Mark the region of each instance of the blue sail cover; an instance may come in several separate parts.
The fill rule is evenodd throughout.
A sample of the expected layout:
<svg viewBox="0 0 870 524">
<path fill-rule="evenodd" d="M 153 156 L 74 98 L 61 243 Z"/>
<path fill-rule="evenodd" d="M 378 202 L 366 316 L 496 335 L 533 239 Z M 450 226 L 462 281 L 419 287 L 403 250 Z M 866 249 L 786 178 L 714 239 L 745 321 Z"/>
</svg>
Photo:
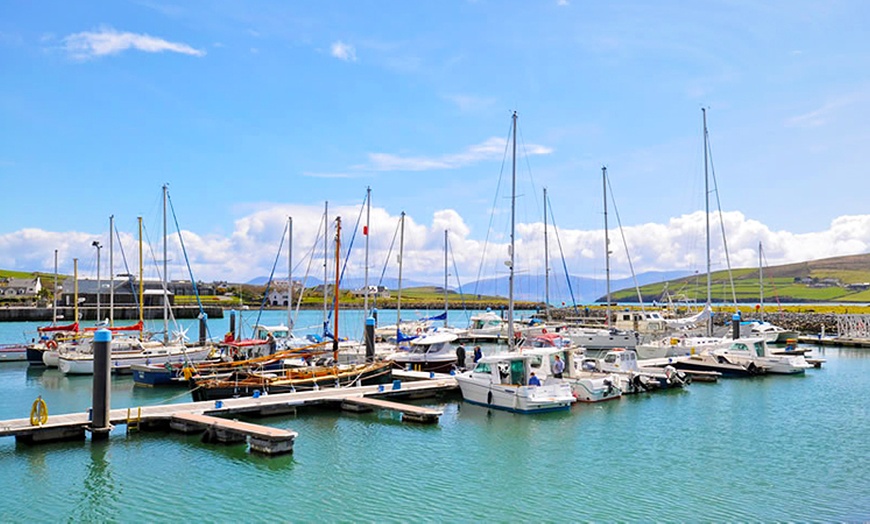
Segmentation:
<svg viewBox="0 0 870 524">
<path fill-rule="evenodd" d="M 443 321 L 447 319 L 447 312 L 444 312 L 440 314 L 435 316 L 429 317 L 423 320 L 439 321 Z"/>
<path fill-rule="evenodd" d="M 410 336 L 404 335 L 399 328 L 398 330 L 397 328 L 397 341 L 400 342 L 404 342 L 412 340 L 416 338 L 418 337 L 416 335 Z"/>
</svg>

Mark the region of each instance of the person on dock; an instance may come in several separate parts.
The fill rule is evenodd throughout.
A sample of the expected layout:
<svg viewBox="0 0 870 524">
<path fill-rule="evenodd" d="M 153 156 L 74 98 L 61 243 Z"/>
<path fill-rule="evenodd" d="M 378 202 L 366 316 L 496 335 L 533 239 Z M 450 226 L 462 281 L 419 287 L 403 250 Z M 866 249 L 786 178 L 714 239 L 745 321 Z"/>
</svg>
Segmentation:
<svg viewBox="0 0 870 524">
<path fill-rule="evenodd" d="M 457 365 L 457 369 L 464 370 L 466 366 L 466 351 L 464 345 L 460 344 L 456 349 Z"/>
<path fill-rule="evenodd" d="M 536 376 L 534 372 L 531 372 L 528 382 L 529 387 L 530 386 L 541 386 L 541 384 L 540 379 Z"/>
<path fill-rule="evenodd" d="M 553 368 L 553 374 L 554 378 L 559 378 L 559 379 L 563 378 L 564 367 L 564 363 L 561 359 L 559 355 L 555 355 L 554 359 Z"/>
<path fill-rule="evenodd" d="M 479 345 L 478 345 L 474 347 L 473 357 L 473 361 L 475 364 L 481 359 L 483 355 L 481 349 Z"/>
</svg>

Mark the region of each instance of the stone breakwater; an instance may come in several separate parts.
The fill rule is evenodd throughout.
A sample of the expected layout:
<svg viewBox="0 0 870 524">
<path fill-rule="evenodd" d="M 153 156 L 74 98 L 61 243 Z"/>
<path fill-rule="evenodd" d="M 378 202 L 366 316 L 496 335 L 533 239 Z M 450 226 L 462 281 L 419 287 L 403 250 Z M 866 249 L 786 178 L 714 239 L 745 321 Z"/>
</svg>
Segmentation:
<svg viewBox="0 0 870 524">
<path fill-rule="evenodd" d="M 764 320 L 785 329 L 793 330 L 805 335 L 815 335 L 821 333 L 824 326 L 824 333 L 834 335 L 837 330 L 837 315 L 830 313 L 802 312 L 775 312 L 771 313 L 765 313 Z M 576 321 L 603 324 L 606 314 L 603 308 L 595 307 L 588 310 L 582 309 L 578 312 L 571 309 L 561 309 L 551 310 L 551 317 L 557 321 Z M 732 313 L 723 311 L 714 313 L 714 325 L 721 326 L 730 325 Z M 749 315 L 744 314 L 743 321 L 759 320 L 754 314 Z M 537 317 L 544 317 L 540 312 Z"/>
</svg>

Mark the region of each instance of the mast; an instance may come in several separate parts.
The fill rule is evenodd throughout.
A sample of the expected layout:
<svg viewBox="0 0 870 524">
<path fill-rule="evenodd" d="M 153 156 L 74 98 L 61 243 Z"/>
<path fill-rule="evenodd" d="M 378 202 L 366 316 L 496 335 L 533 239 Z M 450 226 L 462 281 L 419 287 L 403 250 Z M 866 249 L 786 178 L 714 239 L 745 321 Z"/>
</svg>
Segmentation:
<svg viewBox="0 0 870 524">
<path fill-rule="evenodd" d="M 138 288 L 139 302 L 139 322 L 144 323 L 144 288 L 143 284 L 144 272 L 142 236 L 142 216 L 137 217 L 138 224 L 139 244 L 139 284 Z"/>
<path fill-rule="evenodd" d="M 514 273 L 515 257 L 514 253 L 515 243 L 515 215 L 516 193 L 516 146 L 517 124 L 517 114 L 514 110 L 512 117 L 512 179 L 511 202 L 510 258 L 509 263 L 509 292 L 508 315 L 508 347 L 509 351 L 514 350 L 514 331 L 513 326 L 514 312 Z"/>
<path fill-rule="evenodd" d="M 607 197 L 607 185 L 606 166 L 602 166 L 603 195 L 604 209 L 604 226 L 606 261 L 606 326 L 609 330 L 611 326 L 611 290 L 610 267 L 609 233 L 608 228 Z"/>
<path fill-rule="evenodd" d="M 164 325 L 163 334 L 163 339 L 164 345 L 168 345 L 169 340 L 168 313 L 169 303 L 168 303 L 167 252 L 167 238 L 168 234 L 167 227 L 167 186 L 165 183 L 163 186 L 163 292 L 163 321 Z"/>
<path fill-rule="evenodd" d="M 448 325 L 448 321 L 447 319 L 448 313 L 448 246 L 448 230 L 445 229 L 444 234 L 444 312 L 445 316 L 444 321 L 444 325 L 445 329 Z"/>
<path fill-rule="evenodd" d="M 706 282 L 707 290 L 707 307 L 711 308 L 712 285 L 711 272 L 711 254 L 709 196 L 708 155 L 706 113 L 706 109 L 702 108 L 703 123 L 704 153 L 705 196 L 706 245 L 706 262 L 707 278 Z M 706 333 L 708 337 L 712 336 L 712 310 L 707 314 Z"/>
<path fill-rule="evenodd" d="M 398 259 L 398 280 L 397 303 L 397 328 L 396 347 L 399 348 L 399 340 L 401 332 L 401 303 L 402 281 L 403 257 L 404 231 L 405 212 L 402 210 L 400 217 L 400 241 Z"/>
<path fill-rule="evenodd" d="M 549 276 L 548 241 L 547 218 L 547 188 L 543 187 L 543 192 L 544 228 L 544 238 L 545 282 L 545 305 L 546 319 L 549 323 L 551 319 L 550 305 L 549 288 Z"/>
<path fill-rule="evenodd" d="M 366 201 L 366 222 L 364 227 L 365 245 L 364 278 L 364 321 L 368 318 L 369 310 L 369 237 L 371 200 L 371 188 L 367 186 Z"/>
<path fill-rule="evenodd" d="M 334 295 L 334 300 L 333 305 L 334 309 L 333 348 L 333 359 L 336 366 L 338 363 L 339 339 L 338 327 L 339 329 L 339 284 L 340 272 L 341 218 L 337 216 L 336 221 L 335 250 L 335 272 Z"/>
<path fill-rule="evenodd" d="M 78 291 L 78 258 L 73 258 L 74 266 L 74 315 L 76 324 L 79 320 Z"/>
<path fill-rule="evenodd" d="M 56 248 L 54 251 L 54 279 L 52 309 L 53 307 L 53 315 L 52 326 L 55 326 L 57 323 L 57 302 L 58 280 L 58 251 Z"/>
<path fill-rule="evenodd" d="M 327 285 L 328 279 L 328 238 L 327 231 L 328 233 L 328 200 L 325 203 L 323 223 L 324 229 L 323 260 L 324 275 L 323 280 L 323 320 L 324 330 L 326 330 L 328 323 L 328 318 L 327 314 L 328 308 Z"/>
<path fill-rule="evenodd" d="M 114 267 L 113 263 L 114 261 L 113 257 L 114 235 L 114 215 L 110 215 L 109 220 L 109 262 L 110 284 L 110 294 L 109 317 L 109 326 L 114 328 Z"/>
<path fill-rule="evenodd" d="M 759 241 L 758 249 L 759 269 L 759 290 L 760 302 L 759 306 L 760 314 L 760 318 L 761 322 L 764 322 L 764 297 L 763 274 L 762 249 L 762 243 L 763 242 Z"/>
<path fill-rule="evenodd" d="M 292 334 L 293 331 L 293 217 L 287 217 L 287 326 Z"/>
<path fill-rule="evenodd" d="M 98 241 L 94 241 L 92 245 L 96 248 L 97 254 L 96 260 L 97 266 L 97 278 L 96 301 L 96 311 L 95 320 L 98 324 L 101 319 L 101 287 L 100 264 L 100 252 L 102 247 Z"/>
</svg>

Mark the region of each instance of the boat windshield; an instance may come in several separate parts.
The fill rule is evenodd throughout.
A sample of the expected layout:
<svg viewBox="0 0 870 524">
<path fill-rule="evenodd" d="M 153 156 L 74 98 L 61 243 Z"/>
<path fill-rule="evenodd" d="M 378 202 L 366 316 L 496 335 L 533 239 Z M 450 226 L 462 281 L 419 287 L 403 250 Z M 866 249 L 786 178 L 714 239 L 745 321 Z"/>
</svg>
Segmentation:
<svg viewBox="0 0 870 524">
<path fill-rule="evenodd" d="M 478 362 L 475 368 L 474 367 L 474 372 L 481 373 L 490 373 L 491 371 L 490 365 L 488 363 Z"/>
</svg>

